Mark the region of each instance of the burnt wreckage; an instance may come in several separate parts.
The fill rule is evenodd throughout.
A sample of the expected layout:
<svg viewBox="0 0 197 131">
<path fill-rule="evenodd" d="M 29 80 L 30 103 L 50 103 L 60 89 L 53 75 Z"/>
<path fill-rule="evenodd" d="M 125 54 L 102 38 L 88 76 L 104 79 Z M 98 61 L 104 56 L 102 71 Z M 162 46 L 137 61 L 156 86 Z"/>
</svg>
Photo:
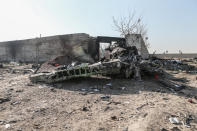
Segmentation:
<svg viewBox="0 0 197 131">
<path fill-rule="evenodd" d="M 141 61 L 141 57 L 142 56 L 138 55 L 138 51 L 136 47 L 135 46 L 129 47 L 131 46 L 127 47 L 126 45 L 122 46 L 121 47 L 119 43 L 113 43 L 115 44 L 109 46 L 106 50 L 106 52 L 109 52 L 109 57 L 103 57 L 99 62 L 92 64 L 84 63 L 77 65 L 70 65 L 66 67 L 60 67 L 56 70 L 52 72 L 48 73 L 40 73 L 30 76 L 30 79 L 34 82 L 43 82 L 50 83 L 62 81 L 74 78 L 83 77 L 89 77 L 93 75 L 98 75 L 98 74 L 102 75 L 111 76 L 116 76 L 120 77 L 129 78 L 133 76 L 137 79 L 141 79 L 139 65 Z"/>
<path fill-rule="evenodd" d="M 127 78 L 133 77 L 137 79 L 141 80 L 140 70 L 140 65 L 142 62 L 142 58 L 137 49 L 136 46 L 130 45 L 126 43 L 125 39 L 118 39 L 117 37 L 116 42 L 111 42 L 110 40 L 110 44 L 106 46 L 105 47 L 101 52 L 100 50 L 100 54 L 103 54 L 103 56 L 100 55 L 99 60 L 98 62 L 92 64 L 86 63 L 77 64 L 77 65 L 73 63 L 67 66 L 61 66 L 55 70 L 51 72 L 45 73 L 40 73 L 31 75 L 30 78 L 32 82 L 41 82 L 50 83 L 62 81 L 67 80 L 74 78 L 85 77 L 89 77 L 95 75 L 99 75 L 116 77 Z M 108 37 L 100 37 L 98 38 L 99 42 L 105 42 L 109 40 Z"/>
<path fill-rule="evenodd" d="M 163 80 L 162 76 L 166 75 L 165 71 L 162 69 L 166 67 L 166 63 L 170 62 L 166 61 L 162 64 L 157 62 L 161 60 L 155 59 L 146 59 L 141 55 L 142 53 L 139 48 L 140 46 L 135 43 L 135 41 L 129 44 L 128 39 L 120 38 L 118 38 L 108 39 L 113 37 L 100 37 L 98 38 L 97 39 L 97 43 L 102 42 L 103 42 L 105 47 L 101 50 L 99 50 L 99 59 L 97 62 L 93 63 L 84 63 L 74 62 L 71 64 L 58 66 L 55 70 L 48 72 L 43 72 L 31 75 L 29 79 L 33 82 L 40 82 L 51 83 L 63 81 L 75 78 L 88 77 L 90 77 L 94 75 L 98 75 L 115 77 L 124 78 L 134 78 L 138 80 L 141 80 L 141 76 L 145 74 L 149 74 L 152 76 L 161 76 L 161 80 Z M 111 43 L 107 46 L 106 43 Z M 183 64 L 179 66 L 183 67 Z M 173 84 L 169 85 L 172 87 Z M 101 47 L 101 45 L 97 44 L 98 45 Z M 191 70 L 195 70 L 197 69 L 193 69 Z M 167 81 L 166 79 L 167 83 L 170 83 Z M 116 42 L 111 42 L 114 41 Z"/>
</svg>

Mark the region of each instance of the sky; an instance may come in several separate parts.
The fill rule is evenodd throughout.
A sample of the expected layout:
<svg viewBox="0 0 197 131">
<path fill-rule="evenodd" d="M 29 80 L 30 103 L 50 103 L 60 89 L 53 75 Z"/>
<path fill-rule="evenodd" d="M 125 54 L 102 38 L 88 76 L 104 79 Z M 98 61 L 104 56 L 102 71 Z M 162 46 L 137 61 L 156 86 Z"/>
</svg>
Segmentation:
<svg viewBox="0 0 197 131">
<path fill-rule="evenodd" d="M 143 17 L 143 21 L 146 25 L 148 30 L 148 35 L 150 46 L 149 51 L 151 52 L 156 51 L 156 53 L 162 53 L 167 50 L 170 53 L 178 53 L 180 49 L 184 53 L 197 53 L 197 0 L 0 0 L 0 41 L 5 41 L 25 39 L 33 38 L 41 36 L 46 36 L 67 34 L 76 33 L 87 33 L 93 36 L 120 36 L 119 32 L 116 32 L 114 27 L 112 18 L 114 17 L 118 19 L 122 16 L 128 16 L 128 14 L 134 11 L 136 12 L 136 17 L 141 16 Z"/>
</svg>

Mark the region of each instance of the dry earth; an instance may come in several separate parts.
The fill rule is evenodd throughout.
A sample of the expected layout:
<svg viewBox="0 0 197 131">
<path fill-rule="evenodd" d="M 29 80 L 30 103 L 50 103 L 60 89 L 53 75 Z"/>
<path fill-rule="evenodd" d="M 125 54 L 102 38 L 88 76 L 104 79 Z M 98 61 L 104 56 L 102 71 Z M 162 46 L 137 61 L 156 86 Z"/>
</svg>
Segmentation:
<svg viewBox="0 0 197 131">
<path fill-rule="evenodd" d="M 157 81 L 152 78 L 143 78 L 142 83 L 134 80 L 117 79 L 95 78 L 77 79 L 51 85 L 43 84 L 32 84 L 29 79 L 29 73 L 24 74 L 20 72 L 11 73 L 6 69 L 0 69 L 0 130 L 27 131 L 34 131 L 38 130 L 49 131 L 109 131 L 179 131 L 197 131 L 197 85 L 196 74 L 185 74 L 187 73 L 171 74 L 177 77 L 186 77 L 188 81 L 186 84 L 191 87 L 184 89 L 179 92 L 173 92 L 160 85 Z M 181 123 L 189 114 L 195 119 L 190 122 L 191 126 L 189 129 Z M 169 120 L 170 117 L 176 117 L 181 122 L 178 124 L 172 124 Z M 192 103 L 187 101 L 191 99 Z"/>
</svg>

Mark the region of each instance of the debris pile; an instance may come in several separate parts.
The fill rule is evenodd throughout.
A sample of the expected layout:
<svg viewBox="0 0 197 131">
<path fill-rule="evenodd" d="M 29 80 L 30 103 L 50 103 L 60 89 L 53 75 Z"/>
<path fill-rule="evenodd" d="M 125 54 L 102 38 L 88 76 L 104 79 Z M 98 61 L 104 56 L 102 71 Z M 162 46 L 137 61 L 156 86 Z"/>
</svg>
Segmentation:
<svg viewBox="0 0 197 131">
<path fill-rule="evenodd" d="M 161 67 L 162 68 L 167 69 L 165 70 L 180 71 L 184 71 L 189 72 L 196 71 L 197 69 L 195 66 L 190 65 L 186 63 L 185 64 L 183 59 L 183 61 L 179 60 L 171 59 L 161 59 L 155 58 L 151 60 L 151 63 L 153 63 Z"/>
<path fill-rule="evenodd" d="M 116 76 L 125 78 L 129 78 L 133 76 L 133 77 L 137 79 L 141 79 L 139 66 L 141 61 L 141 56 L 139 55 L 137 50 L 135 46 L 131 47 L 125 47 L 127 48 L 119 47 L 118 46 L 111 49 L 110 55 L 110 59 L 105 58 L 103 59 L 99 62 L 92 64 L 87 63 L 83 63 L 78 65 L 72 65 L 62 67 L 57 70 L 53 71 L 49 73 L 39 73 L 31 76 L 30 79 L 34 82 L 43 82 L 50 83 L 62 81 L 67 80 L 72 78 L 85 77 L 89 77 L 93 75 L 97 75 L 99 74 L 109 76 Z"/>
<path fill-rule="evenodd" d="M 160 83 L 176 91 L 180 90 L 184 88 L 184 86 L 170 81 L 171 80 L 165 79 L 167 74 L 164 70 L 183 71 L 190 72 L 197 71 L 197 67 L 184 63 L 184 61 L 176 60 L 164 59 L 160 59 L 152 57 L 147 60 L 142 59 L 141 55 L 139 55 L 137 48 L 134 46 L 127 46 L 124 44 L 115 43 L 105 49 L 104 57 L 100 58 L 100 61 L 92 64 L 88 63 L 80 63 L 75 61 L 69 61 L 70 64 L 58 64 L 62 62 L 60 62 L 56 63 L 57 59 L 60 61 L 62 60 L 58 59 L 63 57 L 57 57 L 55 60 L 47 62 L 43 65 L 47 68 L 46 63 L 51 66 L 55 67 L 55 69 L 48 72 L 40 72 L 36 74 L 30 76 L 31 82 L 40 82 L 51 83 L 58 82 L 75 78 L 84 77 L 90 77 L 94 75 L 98 75 L 114 77 L 127 78 L 134 78 L 137 80 L 141 80 L 141 76 L 148 74 L 155 77 Z M 66 63 L 63 59 L 62 63 Z"/>
</svg>

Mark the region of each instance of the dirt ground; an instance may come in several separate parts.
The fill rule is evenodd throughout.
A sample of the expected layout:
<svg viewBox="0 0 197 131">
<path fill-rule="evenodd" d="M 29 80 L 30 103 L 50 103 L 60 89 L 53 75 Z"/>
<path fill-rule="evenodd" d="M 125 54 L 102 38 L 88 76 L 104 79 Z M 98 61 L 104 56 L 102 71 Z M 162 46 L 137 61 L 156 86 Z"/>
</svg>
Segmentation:
<svg viewBox="0 0 197 131">
<path fill-rule="evenodd" d="M 141 82 L 133 80 L 124 79 L 94 78 L 77 79 L 51 85 L 43 84 L 32 84 L 29 79 L 30 72 L 11 72 L 7 69 L 0 69 L 0 130 L 27 131 L 34 131 L 38 130 L 49 131 L 116 131 L 197 131 L 197 74 L 175 73 L 170 72 L 173 76 L 180 77 L 184 77 L 189 81 L 185 83 L 188 87 L 178 92 L 171 91 L 158 83 L 154 78 L 146 77 Z M 195 120 L 188 121 L 192 126 L 189 128 L 182 124 L 189 115 Z M 168 118 L 176 117 L 180 122 L 176 124 L 172 124 Z"/>
</svg>

